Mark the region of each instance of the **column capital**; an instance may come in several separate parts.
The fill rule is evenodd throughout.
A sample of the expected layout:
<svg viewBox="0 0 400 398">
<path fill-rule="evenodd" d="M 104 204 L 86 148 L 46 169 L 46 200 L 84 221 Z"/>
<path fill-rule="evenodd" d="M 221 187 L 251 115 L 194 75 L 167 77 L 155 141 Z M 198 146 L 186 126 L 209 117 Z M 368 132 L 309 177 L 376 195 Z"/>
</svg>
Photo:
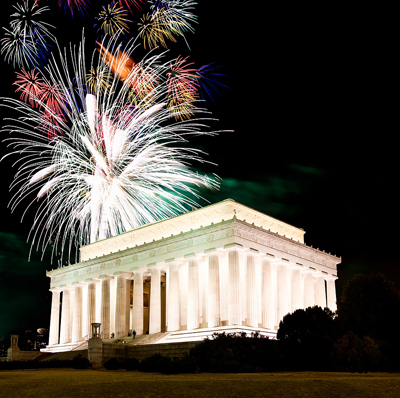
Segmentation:
<svg viewBox="0 0 400 398">
<path fill-rule="evenodd" d="M 243 245 L 242 245 L 238 243 L 235 242 L 231 243 L 224 245 L 223 250 L 228 251 L 244 251 L 245 249 Z"/>
<path fill-rule="evenodd" d="M 101 281 L 102 280 L 111 280 L 115 278 L 111 275 L 104 274 L 99 276 L 98 275 L 98 279 Z"/>
<path fill-rule="evenodd" d="M 324 277 L 326 280 L 336 280 L 338 279 L 337 275 L 331 274 L 325 274 Z"/>
<path fill-rule="evenodd" d="M 87 284 L 95 284 L 100 282 L 99 279 L 95 278 L 88 278 L 84 280 L 84 283 Z"/>
<path fill-rule="evenodd" d="M 132 275 L 132 271 L 117 271 L 113 273 L 113 276 L 118 277 L 122 277 L 127 278 L 131 276 Z"/>
<path fill-rule="evenodd" d="M 64 289 L 61 287 L 52 287 L 54 288 L 50 288 L 49 291 L 53 293 L 59 293 Z"/>
<path fill-rule="evenodd" d="M 262 260 L 272 261 L 275 262 L 275 260 L 276 260 L 274 255 L 269 253 L 262 254 L 261 252 L 259 259 L 260 258 Z"/>
<path fill-rule="evenodd" d="M 251 248 L 244 248 L 243 252 L 248 256 L 252 256 L 257 257 L 263 256 L 262 255 L 257 249 Z"/>
</svg>

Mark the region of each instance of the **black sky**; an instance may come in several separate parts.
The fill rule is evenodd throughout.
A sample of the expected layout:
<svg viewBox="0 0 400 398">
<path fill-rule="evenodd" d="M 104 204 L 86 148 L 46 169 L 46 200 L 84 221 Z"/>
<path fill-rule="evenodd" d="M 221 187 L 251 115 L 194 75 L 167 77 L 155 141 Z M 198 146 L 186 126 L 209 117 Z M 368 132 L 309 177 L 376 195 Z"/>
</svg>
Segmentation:
<svg viewBox="0 0 400 398">
<path fill-rule="evenodd" d="M 328 4 L 308 5 L 293 3 L 270 6 L 251 3 L 233 7 L 233 2 L 202 0 L 197 8 L 198 24 L 194 35 L 186 35 L 191 51 L 182 42 L 170 50 L 175 54 L 189 55 L 198 66 L 215 61 L 227 76 L 223 81 L 230 89 L 222 89 L 211 108 L 214 117 L 220 120 L 211 126 L 216 129 L 229 130 L 216 137 L 201 137 L 192 143 L 207 152 L 207 160 L 218 164 L 201 166 L 202 171 L 219 175 L 223 180 L 220 192 L 201 192 L 211 203 L 230 198 L 305 230 L 305 242 L 340 256 L 344 259 L 338 269 L 338 291 L 356 273 L 383 273 L 400 287 L 397 233 L 399 221 L 397 185 L 398 181 L 398 125 L 395 121 L 398 67 L 393 26 L 390 20 L 390 11 Z M 31 221 L 31 215 L 20 225 L 23 207 L 11 215 L 7 204 L 12 195 L 7 191 L 14 172 L 11 159 L 0 163 L 3 177 L 0 213 L 2 217 L 0 249 L 0 337 L 22 328 L 47 327 L 49 316 L 49 283 L 44 270 L 52 268 L 47 257 L 41 263 L 39 254 L 27 263 L 29 244 L 25 244 Z M 93 19 L 70 18 L 58 11 L 55 3 L 41 1 L 42 5 L 49 5 L 53 10 L 50 18 L 46 20 L 56 26 L 55 35 L 62 46 L 79 42 L 84 24 L 88 38 L 93 34 Z M 1 96 L 13 96 L 14 68 L 1 60 Z M 1 25 L 7 27 L 13 2 L 2 6 Z M 87 40 L 87 47 L 92 51 L 93 41 Z M 2 143 L 1 154 L 7 153 L 7 148 Z M 0 109 L 1 116 L 6 117 L 4 109 Z"/>
</svg>

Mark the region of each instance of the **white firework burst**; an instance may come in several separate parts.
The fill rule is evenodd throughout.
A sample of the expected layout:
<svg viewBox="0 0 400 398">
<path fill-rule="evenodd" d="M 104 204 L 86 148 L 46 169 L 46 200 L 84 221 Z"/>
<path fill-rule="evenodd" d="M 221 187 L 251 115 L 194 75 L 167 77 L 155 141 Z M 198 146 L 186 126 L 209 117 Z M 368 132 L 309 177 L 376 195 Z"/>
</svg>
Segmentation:
<svg viewBox="0 0 400 398">
<path fill-rule="evenodd" d="M 70 256 L 72 246 L 93 242 L 113 236 L 147 223 L 176 215 L 198 206 L 196 199 L 200 198 L 197 187 L 219 188 L 218 177 L 211 178 L 193 171 L 189 166 L 192 160 L 203 162 L 201 151 L 186 147 L 187 135 L 216 134 L 207 131 L 206 118 L 187 120 L 176 122 L 170 114 L 177 111 L 166 108 L 165 103 L 168 91 L 163 79 L 170 62 L 162 62 L 161 57 L 165 55 L 149 55 L 137 64 L 140 68 L 133 68 L 126 78 L 119 80 L 119 71 L 126 71 L 136 44 L 131 43 L 112 61 L 115 75 L 110 70 L 108 78 L 112 86 L 107 90 L 97 89 L 89 95 L 85 85 L 85 75 L 93 66 L 103 63 L 110 65 L 110 54 L 119 50 L 115 42 L 109 43 L 106 54 L 102 53 L 94 63 L 95 55 L 90 66 L 85 63 L 83 40 L 81 46 L 72 52 L 70 61 L 60 52 L 58 63 L 52 59 L 47 68 L 49 80 L 45 83 L 59 87 L 62 93 L 62 114 L 58 114 L 39 100 L 38 108 L 34 109 L 20 100 L 7 98 L 2 101 L 3 105 L 17 110 L 22 115 L 1 130 L 12 134 L 7 140 L 13 149 L 10 154 L 19 155 L 18 170 L 11 188 L 17 190 L 11 201 L 12 210 L 30 197 L 35 196 L 28 207 L 38 204 L 31 232 L 32 245 L 41 246 L 43 252 L 49 243 L 63 251 L 66 247 Z M 137 70 L 151 70 L 153 77 L 158 75 L 160 83 L 145 96 L 133 101 L 131 88 L 135 86 Z M 52 119 L 57 121 L 57 135 L 49 139 L 47 132 L 52 126 Z M 197 115 L 206 111 L 196 108 L 192 112 Z"/>
</svg>

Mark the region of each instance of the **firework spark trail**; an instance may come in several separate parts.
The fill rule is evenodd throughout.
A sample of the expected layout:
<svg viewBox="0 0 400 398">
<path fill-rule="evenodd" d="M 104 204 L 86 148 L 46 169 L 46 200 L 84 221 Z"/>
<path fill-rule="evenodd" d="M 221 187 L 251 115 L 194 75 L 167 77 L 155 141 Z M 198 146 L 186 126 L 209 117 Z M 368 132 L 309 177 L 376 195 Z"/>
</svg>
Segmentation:
<svg viewBox="0 0 400 398">
<path fill-rule="evenodd" d="M 63 102 L 59 104 L 65 119 L 59 117 L 60 136 L 49 140 L 44 132 L 52 124 L 46 117 L 48 105 L 43 102 L 38 110 L 17 99 L 3 99 L 3 105 L 15 109 L 23 115 L 18 119 L 10 119 L 12 123 L 1 130 L 14 134 L 7 140 L 13 149 L 12 154 L 19 155 L 18 168 L 12 187 L 16 192 L 11 200 L 12 210 L 34 194 L 40 203 L 36 213 L 30 235 L 33 245 L 44 250 L 50 241 L 54 240 L 53 251 L 57 247 L 71 254 L 71 246 L 89 243 L 115 235 L 147 223 L 176 215 L 198 206 L 195 198 L 200 198 L 195 187 L 219 188 L 219 181 L 192 171 L 188 165 L 194 160 L 203 162 L 201 150 L 182 147 L 188 135 L 216 134 L 205 130 L 207 119 L 173 121 L 170 110 L 164 105 L 168 94 L 168 86 L 162 78 L 170 67 L 169 62 L 160 62 L 165 54 L 149 56 L 136 64 L 145 70 L 150 64 L 160 83 L 151 92 L 152 106 L 145 99 L 137 101 L 137 107 L 129 100 L 128 90 L 136 76 L 131 72 L 122 83 L 115 75 L 108 91 L 97 90 L 92 94 L 86 94 L 86 89 L 81 85 L 73 87 L 73 80 L 84 83 L 87 69 L 82 45 L 75 51 L 71 51 L 72 62 L 60 55 L 59 62 L 52 60 L 46 69 L 50 77 L 48 84 L 59 86 L 63 96 Z M 125 64 L 131 57 L 135 44 L 131 43 L 122 52 L 127 55 L 118 61 L 117 70 L 124 70 Z M 110 53 L 117 53 L 120 49 L 114 41 L 107 46 Z M 197 117 L 206 111 L 193 107 L 193 112 Z M 105 63 L 106 55 L 99 54 L 100 60 Z"/>
</svg>

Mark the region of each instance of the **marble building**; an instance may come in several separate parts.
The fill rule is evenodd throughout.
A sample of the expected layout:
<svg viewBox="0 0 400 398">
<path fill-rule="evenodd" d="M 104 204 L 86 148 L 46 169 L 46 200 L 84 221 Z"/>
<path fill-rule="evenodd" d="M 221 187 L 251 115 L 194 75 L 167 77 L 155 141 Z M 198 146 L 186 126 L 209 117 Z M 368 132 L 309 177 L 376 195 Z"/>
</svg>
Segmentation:
<svg viewBox="0 0 400 398">
<path fill-rule="evenodd" d="M 336 310 L 336 293 L 337 265 L 342 259 L 303 243 L 305 231 L 228 199 L 221 202 L 168 219 L 146 225 L 120 235 L 85 246 L 80 249 L 81 262 L 47 272 L 51 282 L 52 299 L 49 344 L 48 349 L 69 350 L 88 339 L 93 321 L 101 323 L 101 335 L 105 340 L 111 337 L 120 338 L 128 335 L 128 331 L 135 330 L 137 335 L 163 332 L 167 335 L 185 331 L 187 340 L 202 331 L 258 330 L 273 337 L 284 315 L 297 309 L 317 305 Z"/>
</svg>

